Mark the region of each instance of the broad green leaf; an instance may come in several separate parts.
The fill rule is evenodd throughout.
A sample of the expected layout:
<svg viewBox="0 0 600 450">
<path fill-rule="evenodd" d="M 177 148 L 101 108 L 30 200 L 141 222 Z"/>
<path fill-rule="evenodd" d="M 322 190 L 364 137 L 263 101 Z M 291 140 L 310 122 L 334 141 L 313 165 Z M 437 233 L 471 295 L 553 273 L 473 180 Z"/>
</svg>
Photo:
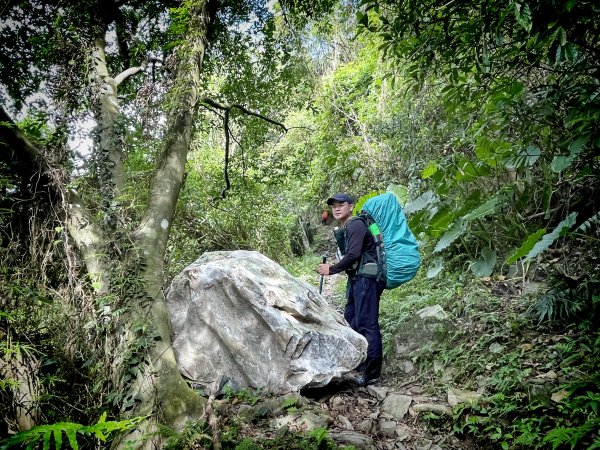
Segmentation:
<svg viewBox="0 0 600 450">
<path fill-rule="evenodd" d="M 503 140 L 495 139 L 491 139 L 489 136 L 485 135 L 477 139 L 474 151 L 479 162 L 484 163 L 486 167 L 496 167 L 506 155 L 512 153 L 511 144 Z"/>
<path fill-rule="evenodd" d="M 424 209 L 414 214 L 411 214 L 408 219 L 409 227 L 415 235 L 426 231 L 428 223 L 428 211 Z"/>
<path fill-rule="evenodd" d="M 466 228 L 466 222 L 463 218 L 459 218 L 451 227 L 442 237 L 438 242 L 435 247 L 433 251 L 436 253 L 446 248 L 455 240 L 463 234 Z"/>
<path fill-rule="evenodd" d="M 354 216 L 361 212 L 362 207 L 367 200 L 383 193 L 382 191 L 372 191 L 360 197 L 355 206 L 353 212 Z"/>
<path fill-rule="evenodd" d="M 461 160 L 457 162 L 457 170 L 454 175 L 454 179 L 458 181 L 465 182 L 469 182 L 474 180 L 479 177 L 486 176 L 491 172 L 490 167 L 486 164 L 480 161 L 473 162 L 464 158 L 460 158 Z"/>
<path fill-rule="evenodd" d="M 404 207 L 404 211 L 407 215 L 423 209 L 426 208 L 437 200 L 437 199 L 433 191 L 427 191 L 408 204 Z"/>
<path fill-rule="evenodd" d="M 525 261 L 531 260 L 536 257 L 544 251 L 557 239 L 565 232 L 574 225 L 576 220 L 577 214 L 576 212 L 571 212 L 565 219 L 559 223 L 555 229 L 550 233 L 544 235 L 541 240 L 537 242 L 525 258 Z"/>
<path fill-rule="evenodd" d="M 392 192 L 397 198 L 400 204 L 403 205 L 407 202 L 409 197 L 408 190 L 409 189 L 404 186 L 400 185 L 390 185 L 387 189 L 388 192 Z"/>
<path fill-rule="evenodd" d="M 435 161 L 430 161 L 421 172 L 421 177 L 424 179 L 431 177 L 434 173 L 438 171 L 439 167 L 438 163 Z"/>
<path fill-rule="evenodd" d="M 555 173 L 559 173 L 571 165 L 574 161 L 576 157 L 583 149 L 589 139 L 589 135 L 582 135 L 575 140 L 569 144 L 568 151 L 569 149 L 569 155 L 558 155 L 554 157 L 551 164 L 551 168 Z"/>
<path fill-rule="evenodd" d="M 482 191 L 478 189 L 475 189 L 466 197 L 461 205 L 456 205 L 459 207 L 455 211 L 456 216 L 462 216 L 470 212 L 481 205 L 483 201 L 482 199 L 483 195 Z M 484 197 L 489 198 L 489 194 Z"/>
<path fill-rule="evenodd" d="M 363 14 L 363 13 L 359 11 L 356 15 L 358 24 L 366 28 L 368 28 L 369 24 L 369 18 L 368 14 Z"/>
<path fill-rule="evenodd" d="M 493 197 L 483 204 L 463 217 L 464 221 L 471 221 L 485 216 L 495 211 L 497 206 L 505 202 L 505 197 L 501 195 Z"/>
<path fill-rule="evenodd" d="M 449 226 L 456 218 L 456 214 L 454 210 L 448 207 L 441 207 L 430 220 L 427 228 L 427 232 L 433 237 L 437 237 L 447 230 Z"/>
<path fill-rule="evenodd" d="M 509 93 L 510 97 L 514 97 L 521 94 L 523 91 L 524 86 L 522 82 L 515 81 L 511 86 Z"/>
<path fill-rule="evenodd" d="M 427 278 L 433 278 L 439 274 L 443 268 L 443 259 L 440 257 L 436 257 L 432 262 L 432 264 L 428 269 L 426 274 Z"/>
<path fill-rule="evenodd" d="M 515 262 L 529 253 L 535 244 L 546 231 L 547 229 L 543 228 L 528 236 L 527 238 L 519 248 L 504 262 L 507 264 L 511 264 Z"/>
<path fill-rule="evenodd" d="M 560 45 L 564 47 L 567 42 L 567 34 L 565 29 L 561 27 L 559 27 L 558 31 L 560 35 Z"/>
<path fill-rule="evenodd" d="M 471 181 L 475 179 L 478 175 L 477 171 L 474 165 L 471 161 L 465 161 L 464 163 L 460 164 L 453 178 L 458 181 Z"/>
<path fill-rule="evenodd" d="M 497 256 L 495 251 L 488 248 L 484 248 L 481 253 L 481 258 L 471 262 L 470 267 L 473 274 L 477 277 L 486 277 L 492 274 L 495 265 L 497 260 Z"/>
<path fill-rule="evenodd" d="M 528 32 L 530 32 L 532 28 L 532 23 L 531 12 L 528 4 L 515 3 L 515 16 L 518 23 Z"/>
<path fill-rule="evenodd" d="M 570 144 L 568 148 L 571 155 L 575 155 L 579 154 L 589 139 L 590 135 L 582 135 Z"/>
<path fill-rule="evenodd" d="M 478 159 L 485 162 L 489 161 L 492 152 L 490 140 L 486 138 L 482 138 L 477 141 L 475 148 L 475 153 Z"/>
<path fill-rule="evenodd" d="M 568 43 L 565 46 L 565 52 L 568 60 L 573 61 L 577 60 L 578 58 L 578 46 L 570 42 L 566 42 Z"/>
<path fill-rule="evenodd" d="M 575 159 L 576 155 L 569 155 L 567 156 L 563 155 L 554 156 L 550 166 L 552 171 L 558 173 L 559 173 L 571 165 Z"/>
</svg>

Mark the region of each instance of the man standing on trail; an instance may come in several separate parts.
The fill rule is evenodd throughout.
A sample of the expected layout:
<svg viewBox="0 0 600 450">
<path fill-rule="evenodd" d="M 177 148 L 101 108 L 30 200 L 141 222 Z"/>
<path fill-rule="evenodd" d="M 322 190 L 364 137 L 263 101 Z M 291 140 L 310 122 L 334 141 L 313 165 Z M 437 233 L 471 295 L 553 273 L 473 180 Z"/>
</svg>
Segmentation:
<svg viewBox="0 0 600 450">
<path fill-rule="evenodd" d="M 355 204 L 353 197 L 345 193 L 338 193 L 328 199 L 327 204 L 331 206 L 333 218 L 337 220 L 340 226 L 339 234 L 336 238 L 341 245 L 340 249 L 343 256 L 341 260 L 334 265 L 320 264 L 317 271 L 322 275 L 332 275 L 345 271 L 348 276 L 347 293 L 347 301 L 344 312 L 344 317 L 351 327 L 366 338 L 368 345 L 366 361 L 358 369 L 361 374 L 356 381 L 359 386 L 364 386 L 376 383 L 380 378 L 382 362 L 382 341 L 378 319 L 380 298 L 386 284 L 385 280 L 378 280 L 356 273 L 362 256 L 366 252 L 376 260 L 376 248 L 374 240 L 364 221 L 351 215 Z"/>
</svg>

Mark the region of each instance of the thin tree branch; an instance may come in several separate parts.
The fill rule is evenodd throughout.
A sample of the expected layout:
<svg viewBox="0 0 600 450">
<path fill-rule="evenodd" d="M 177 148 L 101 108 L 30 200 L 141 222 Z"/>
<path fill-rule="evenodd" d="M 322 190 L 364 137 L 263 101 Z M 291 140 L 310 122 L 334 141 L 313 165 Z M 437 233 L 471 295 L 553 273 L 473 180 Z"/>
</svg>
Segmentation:
<svg viewBox="0 0 600 450">
<path fill-rule="evenodd" d="M 238 104 L 224 105 L 212 99 L 204 97 L 200 101 L 221 110 L 230 110 L 236 108 L 248 115 L 254 116 L 266 121 L 281 128 L 287 133 L 288 129 L 283 123 L 277 121 L 257 112 L 249 110 L 249 109 L 243 106 Z"/>
<path fill-rule="evenodd" d="M 117 87 L 124 81 L 131 76 L 143 71 L 146 69 L 148 61 L 144 61 L 141 66 L 128 68 L 119 74 L 114 78 L 114 81 Z"/>
<path fill-rule="evenodd" d="M 229 130 L 229 118 L 230 110 L 226 109 L 223 117 L 225 136 L 225 150 L 224 169 L 224 173 L 225 187 L 221 193 L 221 197 L 224 198 L 226 197 L 226 193 L 230 188 L 231 186 L 228 174 L 229 154 L 230 131 Z"/>
<path fill-rule="evenodd" d="M 224 111 L 223 122 L 224 120 L 225 142 L 225 150 L 224 173 L 225 187 L 221 193 L 221 197 L 225 199 L 227 191 L 231 188 L 231 186 L 228 174 L 229 156 L 230 136 L 229 119 L 231 110 L 234 108 L 238 109 L 247 115 L 254 116 L 281 128 L 286 132 L 289 130 L 284 124 L 257 112 L 251 110 L 243 106 L 238 104 L 225 105 L 209 98 L 205 97 L 199 100 L 200 102 L 222 111 Z"/>
</svg>

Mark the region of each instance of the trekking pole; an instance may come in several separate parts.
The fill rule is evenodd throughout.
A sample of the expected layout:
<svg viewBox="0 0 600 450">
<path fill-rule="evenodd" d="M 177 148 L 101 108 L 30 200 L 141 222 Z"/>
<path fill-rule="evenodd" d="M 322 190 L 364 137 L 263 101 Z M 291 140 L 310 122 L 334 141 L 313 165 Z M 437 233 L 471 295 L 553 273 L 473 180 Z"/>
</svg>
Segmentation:
<svg viewBox="0 0 600 450">
<path fill-rule="evenodd" d="M 324 277 L 325 276 L 321 275 L 320 282 L 319 290 L 319 294 L 322 294 L 323 283 Z M 323 255 L 322 258 L 322 263 L 325 264 L 326 262 L 326 256 Z"/>
</svg>

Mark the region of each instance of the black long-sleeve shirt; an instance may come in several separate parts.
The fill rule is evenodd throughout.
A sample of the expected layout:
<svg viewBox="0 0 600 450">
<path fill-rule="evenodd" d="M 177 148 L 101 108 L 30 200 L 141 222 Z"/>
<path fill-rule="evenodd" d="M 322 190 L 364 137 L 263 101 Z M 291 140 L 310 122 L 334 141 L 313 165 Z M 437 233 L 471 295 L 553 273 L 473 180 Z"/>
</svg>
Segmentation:
<svg viewBox="0 0 600 450">
<path fill-rule="evenodd" d="M 344 271 L 350 275 L 355 273 L 356 267 L 353 267 L 354 263 L 358 262 L 363 252 L 367 252 L 371 254 L 376 258 L 376 247 L 372 236 L 363 220 L 355 218 L 350 220 L 346 223 L 348 248 L 346 253 L 340 261 L 329 268 L 329 274 L 335 274 Z"/>
</svg>

